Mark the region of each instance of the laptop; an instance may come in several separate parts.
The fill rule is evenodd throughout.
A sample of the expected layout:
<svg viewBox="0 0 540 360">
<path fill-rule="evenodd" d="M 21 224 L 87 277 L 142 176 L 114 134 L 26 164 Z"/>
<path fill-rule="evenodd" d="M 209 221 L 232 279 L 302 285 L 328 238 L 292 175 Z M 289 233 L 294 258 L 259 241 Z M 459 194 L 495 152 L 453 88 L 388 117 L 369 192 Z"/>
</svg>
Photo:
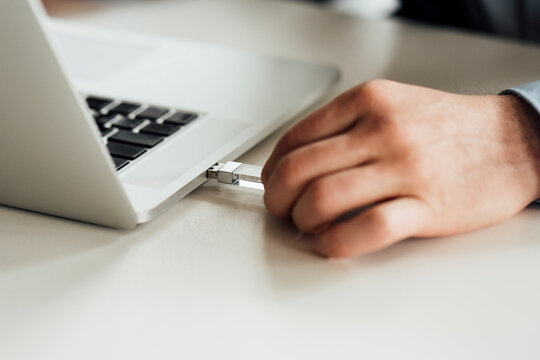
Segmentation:
<svg viewBox="0 0 540 360">
<path fill-rule="evenodd" d="M 0 9 L 0 204 L 4 205 L 115 228 L 130 229 L 159 215 L 206 181 L 206 170 L 217 162 L 236 158 L 323 96 L 337 79 L 339 72 L 335 67 L 256 55 L 215 45 L 140 34 L 113 32 L 90 28 L 64 21 L 49 20 L 40 2 L 36 0 L 1 0 Z"/>
</svg>

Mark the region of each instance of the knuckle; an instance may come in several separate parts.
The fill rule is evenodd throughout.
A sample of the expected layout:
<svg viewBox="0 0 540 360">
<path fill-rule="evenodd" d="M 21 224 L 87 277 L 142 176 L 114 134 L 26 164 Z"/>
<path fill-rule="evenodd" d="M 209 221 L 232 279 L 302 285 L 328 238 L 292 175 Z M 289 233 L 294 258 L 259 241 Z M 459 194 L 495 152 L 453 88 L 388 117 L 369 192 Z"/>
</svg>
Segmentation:
<svg viewBox="0 0 540 360">
<path fill-rule="evenodd" d="M 276 210 L 274 206 L 273 198 L 272 193 L 269 189 L 266 189 L 265 193 L 264 191 L 263 199 L 265 206 L 269 212 L 275 215 L 277 215 Z"/>
<path fill-rule="evenodd" d="M 302 123 L 300 123 L 290 129 L 281 137 L 276 146 L 276 147 L 281 153 L 285 154 L 289 152 L 298 146 L 302 133 L 301 129 L 299 128 Z"/>
<path fill-rule="evenodd" d="M 276 170 L 276 178 L 286 189 L 290 189 L 296 187 L 300 185 L 303 171 L 302 168 L 302 164 L 295 158 L 291 156 L 286 156 L 280 161 Z"/>
<path fill-rule="evenodd" d="M 318 215 L 324 215 L 328 213 L 328 212 L 334 204 L 334 199 L 333 188 L 327 184 L 328 183 L 324 180 L 319 180 L 310 185 L 306 193 L 309 205 L 312 211 Z"/>
<path fill-rule="evenodd" d="M 396 231 L 395 227 L 393 223 L 387 213 L 377 208 L 369 210 L 364 214 L 366 222 L 370 224 L 373 228 L 377 229 L 376 233 L 379 234 L 379 240 L 383 241 L 387 241 L 391 240 Z"/>
<path fill-rule="evenodd" d="M 383 106 L 387 102 L 389 98 L 388 93 L 391 82 L 387 80 L 379 79 L 373 79 L 375 80 L 370 80 L 360 85 L 357 89 L 357 95 L 360 100 L 365 103 L 366 102 L 376 107 Z"/>
<path fill-rule="evenodd" d="M 265 206 L 270 213 L 278 217 L 284 218 L 288 214 L 286 214 L 281 205 L 280 207 L 279 199 L 273 195 L 273 192 L 269 191 L 265 191 L 264 196 L 263 194 L 263 199 Z"/>
<path fill-rule="evenodd" d="M 331 209 L 334 203 L 333 190 L 324 180 L 319 180 L 309 185 L 302 198 L 294 209 L 292 215 L 293 220 L 296 226 L 301 230 L 307 233 L 314 233 L 317 227 L 321 225 L 321 222 L 329 220 L 332 211 Z"/>
<path fill-rule="evenodd" d="M 281 137 L 276 146 L 277 150 L 283 153 L 285 153 L 291 148 L 293 143 L 294 143 L 295 134 L 293 129 L 291 129 L 285 134 Z"/>
<path fill-rule="evenodd" d="M 387 87 L 390 82 L 391 81 L 383 79 L 377 78 L 379 79 L 372 79 L 367 81 L 360 85 L 363 89 L 368 90 L 377 90 L 375 91 L 381 90 Z"/>
<path fill-rule="evenodd" d="M 311 216 L 307 213 L 301 213 L 294 210 L 293 211 L 292 216 L 292 220 L 298 229 L 305 233 L 311 234 L 313 231 L 314 226 L 310 221 Z"/>
</svg>

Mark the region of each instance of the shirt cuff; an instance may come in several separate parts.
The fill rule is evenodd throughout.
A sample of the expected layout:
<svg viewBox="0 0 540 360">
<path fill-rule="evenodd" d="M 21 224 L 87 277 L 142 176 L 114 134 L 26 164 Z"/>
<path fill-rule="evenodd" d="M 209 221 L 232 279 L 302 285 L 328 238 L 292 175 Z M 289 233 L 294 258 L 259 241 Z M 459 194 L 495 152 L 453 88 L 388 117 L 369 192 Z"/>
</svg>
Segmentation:
<svg viewBox="0 0 540 360">
<path fill-rule="evenodd" d="M 519 97 L 525 101 L 533 107 L 538 113 L 540 116 L 540 80 L 528 83 L 511 88 L 502 91 L 500 94 L 501 95 L 511 94 Z"/>
<path fill-rule="evenodd" d="M 518 86 L 504 90 L 499 94 L 502 95 L 511 94 L 519 97 L 531 105 L 532 108 L 536 110 L 540 116 L 540 80 L 534 82 L 528 83 Z M 535 203 L 540 204 L 540 199 L 536 199 Z"/>
</svg>

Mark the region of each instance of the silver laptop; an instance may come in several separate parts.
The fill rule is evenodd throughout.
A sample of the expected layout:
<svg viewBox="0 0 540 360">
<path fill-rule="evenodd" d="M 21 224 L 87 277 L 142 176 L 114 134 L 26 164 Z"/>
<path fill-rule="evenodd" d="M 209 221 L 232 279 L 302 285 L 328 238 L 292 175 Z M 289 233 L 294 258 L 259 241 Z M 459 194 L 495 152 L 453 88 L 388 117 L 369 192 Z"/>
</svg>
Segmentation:
<svg viewBox="0 0 540 360">
<path fill-rule="evenodd" d="M 117 228 L 132 228 L 155 217 L 206 181 L 205 171 L 216 162 L 237 157 L 322 96 L 338 77 L 338 70 L 332 67 L 254 55 L 213 45 L 133 34 L 113 33 L 48 19 L 39 1 L 29 0 L 1 0 L 0 8 L 0 204 Z"/>
</svg>

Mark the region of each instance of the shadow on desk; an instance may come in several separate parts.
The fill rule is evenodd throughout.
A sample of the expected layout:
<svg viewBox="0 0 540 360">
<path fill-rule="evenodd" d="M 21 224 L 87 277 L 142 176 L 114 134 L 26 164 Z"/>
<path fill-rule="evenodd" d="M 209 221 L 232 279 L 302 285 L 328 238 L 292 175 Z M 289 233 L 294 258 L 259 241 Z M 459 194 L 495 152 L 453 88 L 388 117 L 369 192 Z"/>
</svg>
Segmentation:
<svg viewBox="0 0 540 360">
<path fill-rule="evenodd" d="M 66 256 L 73 253 L 88 251 L 110 244 L 116 236 L 114 230 L 77 222 L 8 207 L 0 207 L 0 235 L 0 273 L 12 270 L 29 265 L 35 265 L 41 262 Z M 80 231 L 85 228 L 91 228 L 92 231 Z"/>
<path fill-rule="evenodd" d="M 244 231 L 245 239 L 235 242 L 236 246 L 253 246 L 250 241 L 258 241 L 262 253 L 246 252 L 244 256 L 257 257 L 256 261 L 265 269 L 265 277 L 261 277 L 262 282 L 265 278 L 276 294 L 289 294 L 315 291 L 336 286 L 366 286 L 366 289 L 393 284 L 413 281 L 415 279 L 404 279 L 404 274 L 417 273 L 447 273 L 464 265 L 480 269 L 483 262 L 493 263 L 490 259 L 502 257 L 510 258 L 533 246 L 540 246 L 534 235 L 540 228 L 540 206 L 532 205 L 516 217 L 496 226 L 486 229 L 454 237 L 433 239 L 411 239 L 397 244 L 385 250 L 351 259 L 341 260 L 330 260 L 319 257 L 313 251 L 310 236 L 302 235 L 291 222 L 274 217 L 265 210 L 261 193 L 245 191 L 217 186 L 205 186 L 203 190 L 195 194 L 197 201 L 202 200 L 226 209 L 230 216 L 242 218 L 242 222 L 250 222 L 261 226 L 258 236 L 253 236 L 242 227 L 238 236 Z M 375 279 L 379 279 L 387 285 L 377 285 Z M 229 227 L 226 232 L 236 231 Z"/>
<path fill-rule="evenodd" d="M 378 252 L 344 260 L 325 260 L 312 254 L 309 237 L 299 237 L 289 224 L 268 215 L 265 224 L 265 252 L 269 277 L 276 293 L 297 294 L 317 293 L 326 289 L 337 289 L 355 287 L 363 290 L 354 294 L 360 297 L 373 297 L 373 306 L 377 307 L 377 301 L 387 304 L 398 300 L 404 290 L 413 292 L 417 289 L 444 288 L 447 282 L 461 282 L 466 268 L 472 279 L 492 276 L 494 280 L 500 276 L 499 272 L 512 271 L 508 267 L 524 258 L 524 254 L 531 254 L 540 247 L 540 242 L 535 234 L 540 230 L 540 206 L 532 205 L 517 216 L 501 224 L 482 230 L 454 237 L 430 239 L 410 239 Z M 396 294 L 396 299 L 376 298 L 385 293 Z M 359 302 L 367 300 L 359 297 Z"/>
<path fill-rule="evenodd" d="M 118 258 L 129 248 L 146 237 L 151 228 L 144 226 L 139 226 L 135 231 L 123 231 L 56 217 L 13 208 L 0 206 L 0 260 L 0 276 L 10 272 L 36 266 L 45 262 L 66 261 L 72 257 L 79 257 L 101 251 L 97 256 L 88 257 L 98 259 L 96 264 L 92 265 L 93 260 L 89 261 L 89 265 L 98 267 L 108 261 Z"/>
<path fill-rule="evenodd" d="M 192 193 L 189 200 L 190 205 L 228 214 L 233 219 L 240 219 L 238 230 L 232 225 L 222 229 L 227 245 L 220 246 L 220 242 L 205 239 L 206 246 L 217 246 L 213 252 L 220 252 L 221 266 L 246 267 L 242 271 L 256 271 L 258 280 L 265 281 L 278 293 L 292 293 L 323 288 L 342 283 L 346 284 L 374 278 L 392 278 L 404 270 L 435 271 L 445 262 L 449 268 L 458 266 L 463 261 L 479 261 L 496 256 L 508 257 L 540 245 L 536 235 L 540 232 L 540 205 L 532 205 L 517 216 L 502 224 L 476 232 L 449 238 L 408 240 L 376 253 L 345 260 L 326 260 L 313 253 L 310 236 L 304 236 L 288 221 L 276 218 L 265 210 L 260 192 L 243 191 L 219 186 L 207 186 Z M 43 263 L 66 262 L 78 262 L 79 276 L 119 263 L 132 247 L 144 242 L 151 242 L 154 237 L 165 241 L 171 229 L 171 222 L 178 222 L 178 218 L 189 217 L 191 209 L 180 205 L 157 219 L 132 231 L 120 231 L 0 206 L 0 276 L 16 271 L 36 267 Z M 199 262 L 205 254 L 205 247 L 198 251 Z M 212 235 L 203 229 L 201 236 Z M 210 207 L 201 201 L 212 202 Z"/>
</svg>

